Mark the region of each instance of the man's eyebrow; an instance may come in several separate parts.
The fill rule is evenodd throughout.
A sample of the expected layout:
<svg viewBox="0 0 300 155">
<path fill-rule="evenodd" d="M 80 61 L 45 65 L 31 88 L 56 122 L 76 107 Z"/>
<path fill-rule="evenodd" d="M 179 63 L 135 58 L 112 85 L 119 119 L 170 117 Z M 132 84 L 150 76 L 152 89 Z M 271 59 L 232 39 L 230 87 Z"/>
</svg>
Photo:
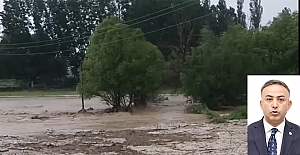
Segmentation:
<svg viewBox="0 0 300 155">
<path fill-rule="evenodd" d="M 286 97 L 284 95 L 281 95 L 277 96 L 277 98 L 282 97 Z M 267 95 L 264 97 L 274 97 L 271 95 Z"/>
<path fill-rule="evenodd" d="M 281 95 L 277 96 L 278 98 L 281 97 L 286 97 L 284 95 Z"/>
</svg>

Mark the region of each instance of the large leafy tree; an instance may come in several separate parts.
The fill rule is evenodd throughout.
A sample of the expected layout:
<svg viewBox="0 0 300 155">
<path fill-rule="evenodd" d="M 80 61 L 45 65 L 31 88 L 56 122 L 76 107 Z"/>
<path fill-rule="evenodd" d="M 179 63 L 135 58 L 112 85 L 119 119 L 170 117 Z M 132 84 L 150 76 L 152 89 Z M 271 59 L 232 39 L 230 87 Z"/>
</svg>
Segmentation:
<svg viewBox="0 0 300 155">
<path fill-rule="evenodd" d="M 3 56 L 2 66 L 6 66 L 1 71 L 3 78 L 15 78 L 25 80 L 34 79 L 37 77 L 42 77 L 43 81 L 53 81 L 53 79 L 62 78 L 66 76 L 67 66 L 75 76 L 78 74 L 77 70 L 84 55 L 89 42 L 88 37 L 91 35 L 97 24 L 101 22 L 103 18 L 110 14 L 114 14 L 117 10 L 115 10 L 115 4 L 109 0 L 89 0 L 85 1 L 81 0 L 77 1 L 65 0 L 67 1 L 53 0 L 18 0 L 14 1 L 10 0 L 4 0 L 4 9 L 1 13 L 3 27 L 1 44 L 2 53 L 27 54 L 41 53 L 58 52 L 51 54 L 45 54 L 17 56 Z"/>
<path fill-rule="evenodd" d="M 246 84 L 246 74 L 259 74 L 266 73 L 266 68 L 263 64 L 262 59 L 263 54 L 259 49 L 255 48 L 255 33 L 245 30 L 239 25 L 235 26 L 231 26 L 227 32 L 220 38 L 214 35 L 212 31 L 205 29 L 203 31 L 203 38 L 202 45 L 193 50 L 187 69 L 184 73 L 183 84 L 183 89 L 187 96 L 193 96 L 193 99 L 207 105 L 211 109 L 217 109 L 221 106 L 231 105 L 235 106 L 238 105 L 245 104 Z"/>
<path fill-rule="evenodd" d="M 285 8 L 270 24 L 261 30 L 253 29 L 249 30 L 245 29 L 240 25 L 231 25 L 227 31 L 219 38 L 209 29 L 204 29 L 202 35 L 202 44 L 193 50 L 192 55 L 189 60 L 189 63 L 184 73 L 183 84 L 183 89 L 186 95 L 194 97 L 193 99 L 207 105 L 210 109 L 217 109 L 223 106 L 229 105 L 233 106 L 245 104 L 246 84 L 246 74 L 296 74 L 298 70 L 298 32 L 298 12 L 292 12 Z"/>
<path fill-rule="evenodd" d="M 82 74 L 83 82 L 83 87 L 78 87 L 84 94 L 88 98 L 95 96 L 100 96 L 104 98 L 112 105 L 115 110 L 119 110 L 120 107 L 126 105 L 126 96 L 129 95 L 132 103 L 137 106 L 142 105 L 146 105 L 147 95 L 157 89 L 160 85 L 162 76 L 163 58 L 161 53 L 156 46 L 146 41 L 141 31 L 136 29 L 130 29 L 127 25 L 122 23 L 118 17 L 109 17 L 100 24 L 97 28 L 91 39 L 91 43 L 89 47 L 83 63 L 83 70 Z"/>
<path fill-rule="evenodd" d="M 23 81 L 35 80 L 37 77 L 41 77 L 46 83 L 50 83 L 55 78 L 61 78 L 65 76 L 66 70 L 65 62 L 58 59 L 58 55 L 54 53 L 52 55 L 47 53 L 59 50 L 57 44 L 56 45 L 51 41 L 54 37 L 50 27 L 49 26 L 49 22 L 50 14 L 45 1 L 27 0 L 22 0 L 14 1 L 6 0 L 4 3 L 4 11 L 1 12 L 3 29 L 2 33 L 4 38 L 1 40 L 2 46 L 1 44 L 2 53 L 11 54 L 24 54 L 22 55 L 3 55 L 3 62 L 6 69 L 1 71 L 5 73 L 3 78 L 10 78 L 19 79 Z M 34 53 L 42 53 L 36 55 Z M 32 20 L 29 20 L 31 16 Z M 27 54 L 33 54 L 31 55 L 25 55 Z"/>
<path fill-rule="evenodd" d="M 298 57 L 299 53 L 299 36 L 298 31 L 299 33 L 299 12 L 293 12 L 285 7 L 282 11 L 270 24 L 265 30 L 263 36 L 265 37 L 263 42 L 256 42 L 259 46 L 267 51 L 267 61 L 269 61 L 271 65 L 270 64 L 269 70 L 271 74 L 297 74 L 298 72 L 299 61 Z"/>
<path fill-rule="evenodd" d="M 1 13 L 2 23 L 3 29 L 2 34 L 3 34 L 2 38 L 1 43 L 7 45 L 2 45 L 0 46 L 2 54 L 3 53 L 20 54 L 29 52 L 28 49 L 22 48 L 22 46 L 17 43 L 23 43 L 30 42 L 31 38 L 30 29 L 31 24 L 30 24 L 28 16 L 27 17 L 28 11 L 28 7 L 24 1 L 20 0 L 6 0 L 2 3 L 4 3 L 3 10 Z M 6 77 L 4 78 L 13 78 L 23 80 L 28 80 L 30 76 L 29 64 L 26 56 L 20 56 L 16 57 L 12 56 L 3 56 L 4 65 L 8 68 L 4 69 Z"/>
<path fill-rule="evenodd" d="M 199 37 L 199 31 L 204 23 L 204 19 L 192 20 L 200 16 L 204 15 L 204 11 L 202 6 L 200 2 L 196 0 L 189 1 L 181 0 L 162 1 L 158 0 L 144 1 L 132 0 L 130 5 L 128 9 L 124 14 L 124 18 L 132 27 L 139 28 L 145 33 L 153 31 L 157 31 L 156 32 L 144 35 L 146 36 L 147 40 L 155 44 L 162 52 L 166 61 L 168 61 L 165 65 L 165 72 L 164 81 L 166 87 L 180 87 L 180 75 L 187 56 L 191 53 L 191 47 L 195 46 L 199 43 L 197 41 Z M 158 31 L 157 30 L 167 27 L 173 25 L 175 26 L 169 28 Z M 138 18 L 140 20 L 132 20 Z"/>
</svg>

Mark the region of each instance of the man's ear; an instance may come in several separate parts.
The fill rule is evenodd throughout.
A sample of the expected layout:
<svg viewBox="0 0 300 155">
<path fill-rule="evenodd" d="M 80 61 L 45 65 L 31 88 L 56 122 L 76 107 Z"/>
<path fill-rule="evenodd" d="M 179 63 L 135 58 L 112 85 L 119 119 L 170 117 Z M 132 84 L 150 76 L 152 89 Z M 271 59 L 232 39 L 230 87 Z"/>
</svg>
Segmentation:
<svg viewBox="0 0 300 155">
<path fill-rule="evenodd" d="M 292 101 L 290 100 L 288 103 L 288 111 L 292 105 Z"/>
<path fill-rule="evenodd" d="M 262 100 L 260 100 L 260 106 L 262 109 Z"/>
</svg>

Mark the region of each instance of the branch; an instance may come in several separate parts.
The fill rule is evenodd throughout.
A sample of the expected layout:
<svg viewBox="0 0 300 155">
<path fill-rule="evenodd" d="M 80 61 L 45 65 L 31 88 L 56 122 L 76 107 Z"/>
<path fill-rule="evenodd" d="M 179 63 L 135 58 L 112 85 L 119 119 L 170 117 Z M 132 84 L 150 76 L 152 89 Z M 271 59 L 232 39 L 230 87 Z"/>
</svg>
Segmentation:
<svg viewBox="0 0 300 155">
<path fill-rule="evenodd" d="M 192 35 L 194 31 L 194 28 L 191 23 L 190 32 L 188 38 L 186 42 L 186 44 L 187 46 L 192 37 Z"/>
<path fill-rule="evenodd" d="M 231 145 L 232 137 L 232 133 L 228 130 L 226 129 L 228 128 L 223 128 L 231 135 L 230 140 L 230 146 L 233 146 Z M 232 152 L 234 148 L 232 148 L 231 150 L 231 154 Z"/>
</svg>

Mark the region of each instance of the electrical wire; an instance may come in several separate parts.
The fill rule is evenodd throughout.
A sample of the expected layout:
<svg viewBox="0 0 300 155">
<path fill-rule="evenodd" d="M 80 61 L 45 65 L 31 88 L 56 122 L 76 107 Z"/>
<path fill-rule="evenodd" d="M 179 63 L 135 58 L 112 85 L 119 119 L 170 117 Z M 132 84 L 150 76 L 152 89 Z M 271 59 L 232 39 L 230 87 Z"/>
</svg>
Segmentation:
<svg viewBox="0 0 300 155">
<path fill-rule="evenodd" d="M 203 18 L 219 13 L 224 11 L 228 9 L 224 9 L 222 10 L 221 10 L 217 12 L 210 13 L 205 15 L 194 18 L 195 19 L 187 20 L 187 21 L 176 24 L 175 24 L 165 27 L 151 31 L 130 37 L 128 37 L 121 39 L 109 42 L 98 44 L 100 45 L 96 45 L 99 46 L 109 44 L 117 42 L 126 40 L 141 36 L 149 34 L 160 31 L 166 29 L 176 26 L 177 26 L 193 21 Z M 0 55 L 5 55 L 2 53 L 0 53 Z M 30 53 L 32 54 L 36 54 L 38 53 Z M 12 55 L 10 54 L 4 54 L 7 55 Z M 40 53 L 38 54 L 43 54 L 44 53 Z M 29 55 L 27 54 L 22 54 L 25 55 Z M 46 54 L 48 54 L 47 52 Z M 22 55 L 21 53 L 20 55 Z"/>
<path fill-rule="evenodd" d="M 189 20 L 176 24 L 175 24 L 168 26 L 158 29 L 144 33 L 143 33 L 139 35 L 134 36 L 121 39 L 114 41 L 109 42 L 100 44 L 101 45 L 97 45 L 99 46 L 107 44 L 110 44 L 116 42 L 125 40 L 141 36 L 153 33 L 166 29 L 176 26 L 178 26 L 192 21 L 197 20 L 202 18 L 207 17 L 211 15 L 215 15 L 214 14 L 222 12 L 227 10 L 228 9 L 225 9 L 221 10 L 217 12 L 210 13 L 203 16 L 200 16 L 193 19 Z"/>
<path fill-rule="evenodd" d="M 34 46 L 28 46 L 24 47 L 24 46 L 12 48 L 0 48 L 0 50 L 18 50 L 22 49 L 25 50 L 23 49 L 35 48 L 49 46 L 59 44 L 67 43 L 75 41 L 75 39 L 71 40 L 65 41 L 49 44 L 40 45 Z M 80 38 L 76 38 L 79 40 L 81 39 L 85 39 L 88 37 L 84 37 Z"/>
<path fill-rule="evenodd" d="M 195 3 L 194 3 L 190 5 L 177 9 L 170 12 L 165 13 L 151 18 L 145 19 L 147 20 L 140 21 L 136 23 L 130 24 L 132 25 L 127 25 L 124 27 L 119 28 L 111 30 L 106 32 L 100 33 L 101 34 L 105 34 L 111 32 L 112 32 L 126 28 L 140 23 L 153 19 L 160 17 L 164 15 L 169 14 L 171 13 L 182 9 L 196 4 L 199 4 L 199 2 Z M 16 48 L 0 48 L 0 50 L 4 50 L 19 49 L 25 49 L 32 48 L 41 47 L 54 45 L 64 43 L 72 42 L 75 40 L 68 40 L 70 41 L 65 41 L 56 43 L 48 44 L 33 46 L 20 47 Z M 77 38 L 80 39 L 85 39 L 88 37 L 83 37 L 81 38 Z"/>
<path fill-rule="evenodd" d="M 33 42 L 23 43 L 19 43 L 5 44 L 1 43 L 0 45 L 7 45 L 5 46 L 12 45 L 26 45 L 39 43 L 43 43 L 51 41 L 61 40 L 71 38 L 77 37 L 81 35 L 88 34 L 91 32 L 85 32 L 77 35 L 64 37 L 52 39 L 52 40 L 39 41 Z M 189 2 L 191 2 L 194 0 L 190 0 L 186 1 L 182 3 L 166 8 L 149 14 L 143 16 L 124 22 L 124 24 L 137 20 L 143 18 L 150 16 L 163 11 L 174 8 L 175 7 L 182 5 Z M 150 18 L 142 21 L 144 22 L 155 18 L 154 17 Z M 174 10 L 172 11 L 164 14 L 164 15 L 167 14 L 174 12 Z M 140 21 L 141 22 L 131 24 L 130 26 L 140 23 L 142 22 Z M 163 15 L 157 15 L 159 16 L 154 16 L 157 18 Z M 187 6 L 184 7 L 179 9 L 182 9 L 186 7 L 189 7 Z M 70 40 L 71 43 L 74 40 Z M 179 10 L 178 8 L 176 11 Z M 197 3 L 199 3 L 198 1 Z"/>
<path fill-rule="evenodd" d="M 16 56 L 23 56 L 26 55 L 24 56 L 31 55 L 40 55 L 49 54 L 53 54 L 62 52 L 66 51 L 70 51 L 70 49 L 66 50 L 61 50 L 49 52 L 39 53 L 0 53 L 0 55 Z"/>
</svg>

